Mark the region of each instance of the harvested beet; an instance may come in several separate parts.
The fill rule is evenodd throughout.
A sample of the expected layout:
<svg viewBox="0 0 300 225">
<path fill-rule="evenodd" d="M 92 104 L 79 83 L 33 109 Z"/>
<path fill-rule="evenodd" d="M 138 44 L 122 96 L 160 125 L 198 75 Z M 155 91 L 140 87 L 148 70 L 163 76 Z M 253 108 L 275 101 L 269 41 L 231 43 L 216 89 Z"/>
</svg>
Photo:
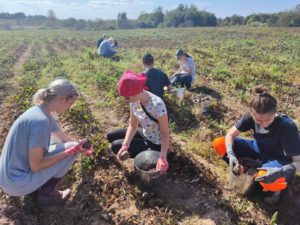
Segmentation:
<svg viewBox="0 0 300 225">
<path fill-rule="evenodd" d="M 124 161 L 128 159 L 130 156 L 129 152 L 127 151 L 125 151 L 121 153 L 119 157 L 120 159 L 120 160 Z"/>
<path fill-rule="evenodd" d="M 82 146 L 83 148 L 88 149 L 90 148 L 92 144 L 91 143 L 87 138 L 83 143 Z"/>
</svg>

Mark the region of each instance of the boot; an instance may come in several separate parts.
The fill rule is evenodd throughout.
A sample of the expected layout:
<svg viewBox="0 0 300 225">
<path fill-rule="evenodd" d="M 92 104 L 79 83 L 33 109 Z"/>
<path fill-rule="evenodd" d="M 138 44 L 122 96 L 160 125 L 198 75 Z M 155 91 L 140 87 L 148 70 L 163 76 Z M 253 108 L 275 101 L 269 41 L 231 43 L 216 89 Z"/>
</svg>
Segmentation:
<svg viewBox="0 0 300 225">
<path fill-rule="evenodd" d="M 69 189 L 63 190 L 65 191 L 60 191 L 56 190 L 57 183 L 58 183 L 61 178 L 52 178 L 44 184 L 40 189 L 38 193 L 37 202 L 40 206 L 48 206 L 52 205 L 63 204 L 66 200 L 69 195 L 71 190 Z"/>
<path fill-rule="evenodd" d="M 278 202 L 280 198 L 281 192 L 282 191 L 276 191 L 278 192 L 273 192 L 271 195 L 264 198 L 264 202 L 268 204 L 274 204 Z"/>
</svg>

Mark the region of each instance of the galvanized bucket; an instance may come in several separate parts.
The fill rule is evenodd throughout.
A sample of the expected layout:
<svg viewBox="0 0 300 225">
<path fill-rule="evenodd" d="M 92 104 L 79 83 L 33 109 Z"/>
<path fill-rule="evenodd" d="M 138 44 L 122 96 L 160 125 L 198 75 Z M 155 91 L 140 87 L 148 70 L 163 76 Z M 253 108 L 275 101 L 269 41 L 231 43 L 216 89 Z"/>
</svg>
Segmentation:
<svg viewBox="0 0 300 225">
<path fill-rule="evenodd" d="M 148 188 L 153 189 L 159 186 L 163 180 L 165 176 L 161 174 L 160 171 L 156 171 L 156 165 L 160 155 L 160 152 L 151 150 L 147 150 L 140 153 L 135 157 L 134 162 L 135 170 L 137 174 L 140 178 L 144 187 Z"/>
</svg>

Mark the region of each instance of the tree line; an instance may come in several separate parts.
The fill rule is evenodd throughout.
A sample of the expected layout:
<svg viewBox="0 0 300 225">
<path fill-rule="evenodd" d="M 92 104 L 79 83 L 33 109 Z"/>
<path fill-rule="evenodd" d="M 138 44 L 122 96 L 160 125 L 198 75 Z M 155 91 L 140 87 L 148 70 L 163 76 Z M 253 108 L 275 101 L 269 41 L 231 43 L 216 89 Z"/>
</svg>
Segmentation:
<svg viewBox="0 0 300 225">
<path fill-rule="evenodd" d="M 199 10 L 195 5 L 187 5 L 179 4 L 174 10 L 166 11 L 165 14 L 160 6 L 152 11 L 154 12 L 148 13 L 142 12 L 137 19 L 133 20 L 128 19 L 126 12 L 120 12 L 115 20 L 105 20 L 101 19 L 91 20 L 87 20 L 71 18 L 65 19 L 58 19 L 53 10 L 49 10 L 46 16 L 39 15 L 31 16 L 27 16 L 21 12 L 12 14 L 8 13 L 0 13 L 0 28 L 11 29 L 15 26 L 37 26 L 41 28 L 60 28 L 60 27 L 78 30 L 87 29 L 97 30 L 120 29 L 145 28 L 174 27 L 188 27 L 211 26 L 234 26 L 238 25 L 261 26 L 279 26 L 300 27 L 300 4 L 293 9 L 288 11 L 268 14 L 266 13 L 252 14 L 245 17 L 238 15 L 233 15 L 230 17 L 223 18 L 218 18 L 212 13 L 203 10 Z"/>
</svg>

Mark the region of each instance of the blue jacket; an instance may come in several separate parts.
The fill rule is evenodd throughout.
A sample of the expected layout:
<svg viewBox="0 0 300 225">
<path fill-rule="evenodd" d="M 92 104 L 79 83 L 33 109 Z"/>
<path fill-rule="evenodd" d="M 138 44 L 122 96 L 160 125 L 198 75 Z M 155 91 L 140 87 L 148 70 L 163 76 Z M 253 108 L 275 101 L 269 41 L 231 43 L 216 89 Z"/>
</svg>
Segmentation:
<svg viewBox="0 0 300 225">
<path fill-rule="evenodd" d="M 110 57 L 116 53 L 116 52 L 113 48 L 108 40 L 104 40 L 100 45 L 98 50 L 98 54 L 104 57 Z"/>
</svg>

